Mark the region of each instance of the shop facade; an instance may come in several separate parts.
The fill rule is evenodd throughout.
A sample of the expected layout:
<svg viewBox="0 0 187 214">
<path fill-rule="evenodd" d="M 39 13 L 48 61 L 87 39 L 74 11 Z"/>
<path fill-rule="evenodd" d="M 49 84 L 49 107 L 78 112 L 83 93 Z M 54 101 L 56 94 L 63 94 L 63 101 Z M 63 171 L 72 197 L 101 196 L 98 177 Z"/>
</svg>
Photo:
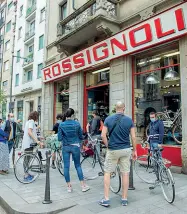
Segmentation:
<svg viewBox="0 0 187 214">
<path fill-rule="evenodd" d="M 187 109 L 187 102 L 185 98 L 187 94 L 187 60 L 186 56 L 187 50 L 187 3 L 182 3 L 159 14 L 120 32 L 113 36 L 93 45 L 57 62 L 47 66 L 43 70 L 43 104 L 44 110 L 42 116 L 43 129 L 46 131 L 50 130 L 58 113 L 63 113 L 69 107 L 75 108 L 76 116 L 84 128 L 91 117 L 92 110 L 97 110 L 103 120 L 112 113 L 118 99 L 124 101 L 126 106 L 126 114 L 132 117 L 136 126 L 136 130 L 137 138 L 139 143 L 148 134 L 149 114 L 151 111 L 159 112 L 159 117 L 164 121 L 165 129 L 165 135 L 163 144 L 164 148 L 163 156 L 171 160 L 172 164 L 178 166 L 182 166 L 181 155 L 181 144 L 187 140 L 187 125 L 185 120 Z M 138 143 L 138 151 L 140 155 L 145 152 Z"/>
</svg>

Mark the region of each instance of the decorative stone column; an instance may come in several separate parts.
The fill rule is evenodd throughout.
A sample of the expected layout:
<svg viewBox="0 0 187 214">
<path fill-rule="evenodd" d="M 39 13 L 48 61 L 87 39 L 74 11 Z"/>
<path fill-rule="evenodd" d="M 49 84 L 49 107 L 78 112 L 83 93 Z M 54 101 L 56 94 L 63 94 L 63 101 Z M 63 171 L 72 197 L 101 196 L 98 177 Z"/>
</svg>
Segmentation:
<svg viewBox="0 0 187 214">
<path fill-rule="evenodd" d="M 125 114 L 131 117 L 132 117 L 132 58 L 129 56 L 125 57 L 122 57 L 118 59 L 112 61 L 110 67 L 111 67 L 110 72 L 110 112 L 114 107 L 117 101 L 122 101 L 125 103 L 126 109 Z"/>
<path fill-rule="evenodd" d="M 69 91 L 70 89 L 69 98 L 69 107 L 74 109 L 75 111 L 75 117 L 78 118 L 79 121 L 82 126 L 83 124 L 83 90 L 84 86 L 83 79 L 83 74 L 82 72 L 78 72 L 73 75 L 70 76 L 69 85 Z"/>
<path fill-rule="evenodd" d="M 183 163 L 182 169 L 183 173 L 187 174 L 187 119 L 186 121 L 187 115 L 187 98 L 186 100 L 187 92 L 187 36 L 185 36 L 180 40 L 179 45 L 180 43 L 180 68 L 181 86 L 181 94 L 182 112 L 182 141 L 183 139 L 181 151 L 182 159 L 182 165 Z"/>
</svg>

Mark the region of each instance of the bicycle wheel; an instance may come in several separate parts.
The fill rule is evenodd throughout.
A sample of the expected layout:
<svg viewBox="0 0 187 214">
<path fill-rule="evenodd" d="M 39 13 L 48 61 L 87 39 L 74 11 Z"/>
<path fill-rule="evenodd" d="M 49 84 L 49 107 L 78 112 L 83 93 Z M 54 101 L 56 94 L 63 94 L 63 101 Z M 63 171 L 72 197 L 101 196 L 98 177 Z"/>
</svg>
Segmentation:
<svg viewBox="0 0 187 214">
<path fill-rule="evenodd" d="M 96 156 L 99 163 L 100 167 L 102 171 L 103 174 L 104 172 L 104 165 L 106 154 L 106 147 L 101 147 L 100 151 L 100 155 L 96 149 L 95 153 L 96 151 Z"/>
<path fill-rule="evenodd" d="M 14 173 L 16 178 L 20 183 L 27 184 L 31 183 L 37 179 L 41 171 L 41 163 L 38 157 L 34 154 L 23 154 L 16 162 L 16 163 L 14 167 Z M 25 174 L 29 174 L 30 175 L 34 177 L 31 179 L 25 179 Z"/>
<path fill-rule="evenodd" d="M 110 176 L 111 180 L 110 189 L 113 193 L 117 194 L 121 189 L 121 175 L 120 170 L 118 165 L 113 173 L 112 172 Z"/>
<path fill-rule="evenodd" d="M 64 173 L 63 160 L 61 151 L 57 151 L 56 164 L 57 167 L 61 175 L 64 176 Z"/>
<path fill-rule="evenodd" d="M 137 175 L 140 179 L 146 183 L 150 184 L 154 184 L 156 179 L 156 174 L 154 169 L 156 164 L 156 163 L 150 156 L 146 155 L 144 156 L 139 156 L 137 159 L 134 163 L 134 169 Z"/>
<path fill-rule="evenodd" d="M 175 123 L 173 128 L 172 131 L 173 138 L 177 144 L 182 144 L 182 121 L 181 114 Z"/>
<path fill-rule="evenodd" d="M 84 180 L 92 180 L 97 178 L 98 177 L 99 169 L 98 165 L 96 165 L 96 161 L 95 156 L 88 156 L 84 158 L 81 162 L 81 167 L 83 172 Z"/>
<path fill-rule="evenodd" d="M 165 167 L 163 167 L 160 172 L 161 186 L 162 191 L 165 198 L 168 203 L 173 203 L 175 199 L 175 191 L 174 180 L 172 175 L 170 169 L 169 169 Z"/>
</svg>

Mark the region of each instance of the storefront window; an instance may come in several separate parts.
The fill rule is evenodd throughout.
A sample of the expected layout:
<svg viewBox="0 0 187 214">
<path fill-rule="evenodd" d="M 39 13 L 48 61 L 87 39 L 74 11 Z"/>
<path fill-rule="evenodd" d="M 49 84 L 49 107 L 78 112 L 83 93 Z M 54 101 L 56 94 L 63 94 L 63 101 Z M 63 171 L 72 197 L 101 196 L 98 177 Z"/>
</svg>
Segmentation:
<svg viewBox="0 0 187 214">
<path fill-rule="evenodd" d="M 178 49 L 177 49 L 163 53 L 142 58 L 137 58 L 136 63 L 136 70 L 134 74 L 134 89 L 135 105 L 134 110 L 135 121 L 137 128 L 137 135 L 141 137 L 146 137 L 149 133 L 148 127 L 149 123 L 149 116 L 150 112 L 158 112 L 158 118 L 164 122 L 165 133 L 164 140 L 163 144 L 168 144 L 179 145 L 182 141 L 182 132 L 181 107 L 181 98 L 180 75 L 180 53 Z"/>
<path fill-rule="evenodd" d="M 96 110 L 103 121 L 105 120 L 109 113 L 109 69 L 111 68 L 105 68 L 103 69 L 102 69 L 91 72 L 86 73 L 86 86 L 87 100 L 86 109 L 87 117 L 87 121 L 85 121 L 85 124 L 91 120 L 92 118 L 92 114 L 93 110 Z"/>
<path fill-rule="evenodd" d="M 58 82 L 55 83 L 55 99 L 54 103 L 55 101 L 54 112 L 54 119 L 55 119 L 57 114 L 61 114 L 66 112 L 66 111 L 69 107 L 69 79 L 67 80 L 65 80 Z"/>
</svg>

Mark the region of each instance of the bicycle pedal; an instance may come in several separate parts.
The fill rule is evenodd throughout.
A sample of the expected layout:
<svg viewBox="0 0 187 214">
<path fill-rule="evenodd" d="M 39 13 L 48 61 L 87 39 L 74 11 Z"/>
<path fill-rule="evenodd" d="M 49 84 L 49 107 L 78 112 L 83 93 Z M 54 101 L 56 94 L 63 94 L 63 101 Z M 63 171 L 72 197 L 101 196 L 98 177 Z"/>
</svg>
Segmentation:
<svg viewBox="0 0 187 214">
<path fill-rule="evenodd" d="M 99 176 L 104 176 L 104 173 L 103 172 L 99 172 L 98 175 Z"/>
</svg>

